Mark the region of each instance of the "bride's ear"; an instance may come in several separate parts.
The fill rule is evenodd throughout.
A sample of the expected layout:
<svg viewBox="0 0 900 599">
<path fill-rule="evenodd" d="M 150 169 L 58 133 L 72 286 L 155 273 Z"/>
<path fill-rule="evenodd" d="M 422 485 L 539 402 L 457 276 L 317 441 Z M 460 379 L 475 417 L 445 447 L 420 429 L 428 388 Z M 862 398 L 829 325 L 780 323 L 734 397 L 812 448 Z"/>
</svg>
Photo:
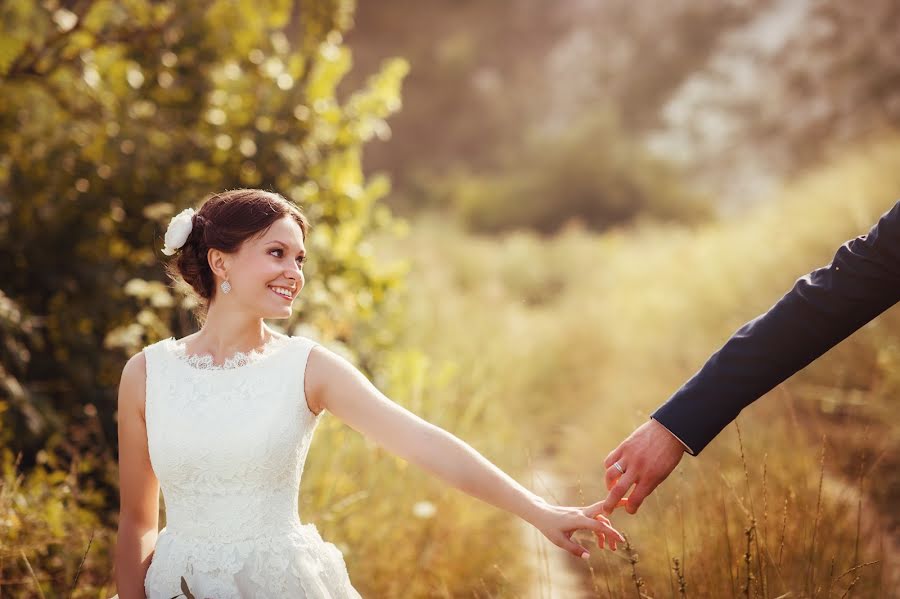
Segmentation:
<svg viewBox="0 0 900 599">
<path fill-rule="evenodd" d="M 228 276 L 228 268 L 230 263 L 229 256 L 220 250 L 213 248 L 209 248 L 207 254 L 207 259 L 211 270 L 217 277 L 223 280 L 227 280 Z"/>
</svg>

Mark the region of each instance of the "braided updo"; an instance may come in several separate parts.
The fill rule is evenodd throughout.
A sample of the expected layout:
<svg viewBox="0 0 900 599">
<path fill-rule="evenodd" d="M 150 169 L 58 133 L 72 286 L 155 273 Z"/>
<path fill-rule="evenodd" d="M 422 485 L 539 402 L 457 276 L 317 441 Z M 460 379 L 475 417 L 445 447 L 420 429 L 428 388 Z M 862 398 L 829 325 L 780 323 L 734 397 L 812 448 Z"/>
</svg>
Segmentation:
<svg viewBox="0 0 900 599">
<path fill-rule="evenodd" d="M 206 311 L 216 292 L 216 281 L 208 261 L 208 249 L 217 249 L 227 253 L 235 253 L 246 239 L 262 234 L 276 221 L 287 216 L 292 217 L 300 227 L 305 241 L 309 228 L 308 220 L 296 205 L 277 193 L 256 189 L 234 189 L 207 196 L 198 211 L 194 214 L 190 233 L 174 260 L 170 260 L 165 266 L 167 275 L 173 280 L 182 279 L 192 288 L 197 297 L 202 313 Z"/>
</svg>

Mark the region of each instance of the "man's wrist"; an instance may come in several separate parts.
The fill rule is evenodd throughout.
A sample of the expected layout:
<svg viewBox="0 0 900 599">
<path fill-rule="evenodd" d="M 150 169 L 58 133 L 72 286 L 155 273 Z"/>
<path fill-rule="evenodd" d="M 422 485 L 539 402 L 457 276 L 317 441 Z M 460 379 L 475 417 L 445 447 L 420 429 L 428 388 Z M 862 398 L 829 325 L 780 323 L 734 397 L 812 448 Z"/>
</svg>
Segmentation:
<svg viewBox="0 0 900 599">
<path fill-rule="evenodd" d="M 694 451 L 677 435 L 670 429 L 657 419 L 651 416 L 651 420 L 655 422 L 681 444 L 686 452 L 692 455 L 695 455 Z"/>
</svg>

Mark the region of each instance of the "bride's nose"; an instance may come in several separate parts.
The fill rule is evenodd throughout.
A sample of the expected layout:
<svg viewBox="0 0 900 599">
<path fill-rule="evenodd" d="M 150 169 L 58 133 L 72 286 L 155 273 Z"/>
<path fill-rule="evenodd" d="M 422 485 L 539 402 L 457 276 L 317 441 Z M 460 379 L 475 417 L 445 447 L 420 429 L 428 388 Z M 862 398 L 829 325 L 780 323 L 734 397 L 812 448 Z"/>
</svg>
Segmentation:
<svg viewBox="0 0 900 599">
<path fill-rule="evenodd" d="M 303 276 L 302 271 L 300 267 L 295 266 L 294 268 L 285 272 L 285 276 L 288 280 L 292 282 L 293 286 L 299 289 L 303 284 Z"/>
</svg>

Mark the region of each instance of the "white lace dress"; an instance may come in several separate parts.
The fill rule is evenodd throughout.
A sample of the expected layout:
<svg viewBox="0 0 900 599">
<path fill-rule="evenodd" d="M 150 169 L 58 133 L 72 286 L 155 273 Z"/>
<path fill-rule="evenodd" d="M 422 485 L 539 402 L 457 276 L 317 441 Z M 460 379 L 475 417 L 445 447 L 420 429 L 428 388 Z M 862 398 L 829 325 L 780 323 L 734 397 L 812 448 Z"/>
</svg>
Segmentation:
<svg viewBox="0 0 900 599">
<path fill-rule="evenodd" d="M 143 584 L 148 599 L 169 599 L 182 594 L 182 576 L 197 599 L 278 598 L 336 599 L 361 598 L 350 582 L 342 555 L 335 545 L 324 541 L 314 525 L 301 523 L 298 513 L 299 486 L 308 449 L 319 418 L 308 409 L 303 384 L 307 357 L 315 343 L 303 337 L 277 336 L 261 349 L 233 357 L 221 365 L 213 365 L 211 356 L 186 355 L 184 343 L 171 337 L 144 348 L 147 366 L 146 421 L 150 461 L 162 488 L 167 524 L 161 531 Z"/>
</svg>

